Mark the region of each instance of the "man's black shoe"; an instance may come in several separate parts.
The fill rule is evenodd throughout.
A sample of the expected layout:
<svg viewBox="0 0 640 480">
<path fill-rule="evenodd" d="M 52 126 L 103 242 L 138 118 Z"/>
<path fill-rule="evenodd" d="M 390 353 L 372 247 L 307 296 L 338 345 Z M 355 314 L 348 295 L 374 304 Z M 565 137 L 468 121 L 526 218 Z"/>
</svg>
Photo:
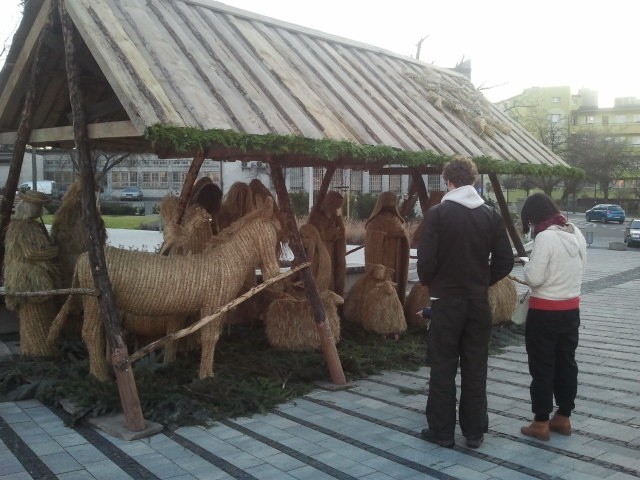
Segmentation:
<svg viewBox="0 0 640 480">
<path fill-rule="evenodd" d="M 441 439 L 435 436 L 433 432 L 428 428 L 424 428 L 421 432 L 421 436 L 425 441 L 436 444 L 442 447 L 447 448 L 453 448 L 455 444 L 453 439 L 449 440 Z"/>
<path fill-rule="evenodd" d="M 483 436 L 478 437 L 480 438 L 467 438 L 466 440 L 466 444 L 468 448 L 476 449 L 480 447 L 483 442 Z"/>
</svg>

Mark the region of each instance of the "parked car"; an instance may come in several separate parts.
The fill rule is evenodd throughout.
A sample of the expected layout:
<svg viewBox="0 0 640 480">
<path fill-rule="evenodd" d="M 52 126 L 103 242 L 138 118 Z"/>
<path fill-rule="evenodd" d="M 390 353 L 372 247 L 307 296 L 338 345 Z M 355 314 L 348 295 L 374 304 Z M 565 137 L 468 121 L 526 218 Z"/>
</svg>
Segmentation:
<svg viewBox="0 0 640 480">
<path fill-rule="evenodd" d="M 120 200 L 143 200 L 143 194 L 142 190 L 138 187 L 126 187 L 121 190 L 120 196 Z"/>
<path fill-rule="evenodd" d="M 587 221 L 601 221 L 605 223 L 609 221 L 616 221 L 621 224 L 625 221 L 625 212 L 620 205 L 612 204 L 598 204 L 585 212 Z"/>
<path fill-rule="evenodd" d="M 635 245 L 640 245 L 640 218 L 633 218 L 625 228 L 624 237 L 624 242 L 627 246 L 631 247 Z"/>
</svg>

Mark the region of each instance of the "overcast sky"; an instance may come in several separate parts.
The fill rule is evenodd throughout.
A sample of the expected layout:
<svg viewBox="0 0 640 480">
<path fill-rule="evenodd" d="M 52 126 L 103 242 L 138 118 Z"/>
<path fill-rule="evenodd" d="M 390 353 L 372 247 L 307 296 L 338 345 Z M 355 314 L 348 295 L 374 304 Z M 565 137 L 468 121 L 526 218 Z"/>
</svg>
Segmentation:
<svg viewBox="0 0 640 480">
<path fill-rule="evenodd" d="M 592 2 L 581 0 L 538 0 L 534 2 L 519 0 L 394 0 L 386 3 L 376 0 L 323 0 L 317 3 L 298 0 L 225 0 L 226 4 L 286 21 L 377 46 L 415 58 L 417 42 L 424 36 L 420 60 L 445 67 L 452 67 L 463 58 L 472 60 L 472 82 L 482 89 L 490 101 L 498 101 L 520 93 L 527 87 L 570 85 L 574 94 L 582 87 L 599 91 L 599 107 L 613 106 L 613 97 L 640 96 L 640 56 L 637 52 L 640 14 L 640 0 L 612 0 Z M 10 37 L 20 19 L 18 0 L 0 0 L 0 41 Z"/>
</svg>

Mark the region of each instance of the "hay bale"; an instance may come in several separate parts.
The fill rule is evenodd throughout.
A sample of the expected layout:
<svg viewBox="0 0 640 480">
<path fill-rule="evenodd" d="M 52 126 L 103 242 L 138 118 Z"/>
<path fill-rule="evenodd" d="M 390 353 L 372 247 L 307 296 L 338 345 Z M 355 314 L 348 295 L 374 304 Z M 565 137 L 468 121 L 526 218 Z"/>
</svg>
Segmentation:
<svg viewBox="0 0 640 480">
<path fill-rule="evenodd" d="M 404 305 L 405 313 L 405 317 L 408 325 L 414 327 L 426 327 L 428 320 L 415 313 L 423 308 L 431 305 L 430 295 L 428 286 L 417 284 L 412 287 L 412 288 L 408 295 Z"/>
<path fill-rule="evenodd" d="M 377 285 L 376 284 L 382 281 L 391 279 L 392 271 L 383 265 L 377 264 L 368 265 L 364 275 L 357 280 L 346 295 L 343 310 L 343 316 L 345 321 L 353 323 L 362 324 L 362 310 L 366 294 Z"/>
<path fill-rule="evenodd" d="M 492 324 L 497 325 L 509 322 L 517 306 L 518 299 L 517 292 L 514 282 L 506 277 L 489 287 L 488 296 L 489 303 L 491 310 Z"/>
<path fill-rule="evenodd" d="M 371 331 L 383 335 L 392 335 L 396 336 L 406 331 L 407 325 L 404 315 L 403 307 L 396 293 L 396 285 L 392 282 L 388 280 L 377 283 L 365 296 L 362 311 L 362 325 L 365 330 Z"/>
<path fill-rule="evenodd" d="M 308 300 L 289 297 L 274 300 L 267 310 L 266 323 L 266 334 L 269 344 L 277 349 L 293 351 L 313 351 L 321 349 L 321 343 L 318 335 L 312 310 Z M 343 298 L 328 289 L 319 293 L 327 315 L 327 320 L 336 344 L 340 339 L 340 321 L 337 310 L 337 305 L 343 303 Z"/>
</svg>

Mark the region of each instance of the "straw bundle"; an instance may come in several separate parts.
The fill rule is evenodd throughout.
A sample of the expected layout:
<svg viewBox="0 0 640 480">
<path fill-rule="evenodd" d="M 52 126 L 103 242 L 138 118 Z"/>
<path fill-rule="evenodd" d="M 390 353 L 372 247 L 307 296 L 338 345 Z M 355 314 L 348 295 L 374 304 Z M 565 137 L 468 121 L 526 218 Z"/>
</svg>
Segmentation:
<svg viewBox="0 0 640 480">
<path fill-rule="evenodd" d="M 407 324 L 404 315 L 403 307 L 397 296 L 396 289 L 394 283 L 388 280 L 376 284 L 364 297 L 364 303 L 362 309 L 362 325 L 365 330 L 374 332 L 383 335 L 390 335 L 397 336 L 407 330 Z"/>
<path fill-rule="evenodd" d="M 319 350 L 321 345 L 312 310 L 308 300 L 291 297 L 273 300 L 267 311 L 266 322 L 266 335 L 270 345 L 278 349 L 292 351 L 312 351 Z M 343 298 L 328 289 L 319 293 L 327 316 L 327 321 L 336 344 L 340 339 L 340 321 L 336 306 L 343 303 Z"/>
<path fill-rule="evenodd" d="M 514 282 L 506 277 L 489 287 L 488 298 L 491 309 L 492 321 L 492 325 L 497 325 L 511 321 L 511 318 L 517 306 L 518 298 Z"/>
<path fill-rule="evenodd" d="M 50 300 L 43 303 L 29 303 L 22 305 L 18 311 L 20 334 L 20 355 L 32 357 L 39 356 L 51 356 L 55 354 L 55 348 L 47 342 L 47 337 L 51 324 L 57 313 L 57 306 L 54 301 Z"/>
<path fill-rule="evenodd" d="M 375 264 L 373 265 L 368 265 L 364 275 L 357 280 L 346 295 L 343 311 L 343 316 L 345 321 L 360 324 L 362 324 L 362 311 L 366 295 L 379 283 L 385 280 L 390 280 L 393 271 L 383 265 Z"/>
<path fill-rule="evenodd" d="M 431 304 L 430 295 L 428 286 L 417 284 L 413 286 L 408 295 L 404 307 L 406 320 L 408 325 L 414 327 L 426 327 L 427 323 L 427 319 L 424 318 L 416 313 L 426 306 L 430 306 Z"/>
<path fill-rule="evenodd" d="M 405 300 L 409 261 L 409 238 L 404 223 L 405 223 L 396 206 L 396 195 L 391 191 L 380 194 L 373 211 L 366 224 L 365 247 L 365 265 L 381 264 L 393 270 L 392 280 L 396 285 L 396 289 L 400 302 L 404 304 Z"/>
<path fill-rule="evenodd" d="M 150 253 L 124 250 L 108 247 L 104 250 L 117 308 L 121 310 L 141 315 L 197 315 L 201 318 L 210 315 L 219 307 L 234 299 L 249 275 L 255 273 L 255 268 L 259 265 L 266 280 L 279 273 L 279 265 L 275 250 L 277 239 L 277 225 L 274 218 L 273 203 L 269 199 L 263 209 L 251 213 L 218 235 L 221 244 L 202 253 L 186 256 L 162 256 Z M 104 341 L 97 298 L 84 296 L 83 301 L 85 316 L 83 328 L 83 338 L 88 348 L 90 360 L 90 372 L 99 379 L 106 380 L 108 376 L 104 355 Z M 219 317 L 201 329 L 202 354 L 199 378 L 213 376 L 213 353 L 223 325 Z M 79 256 L 73 283 L 77 286 L 94 286 L 87 254 Z M 55 320 L 49 339 L 55 338 L 66 317 L 64 307 Z"/>
<path fill-rule="evenodd" d="M 329 289 L 341 296 L 344 294 L 344 289 L 346 274 L 346 251 L 345 228 L 341 212 L 343 197 L 339 192 L 333 191 L 329 191 L 322 203 L 313 207 L 309 216 L 308 223 L 316 227 L 329 253 L 331 260 L 331 265 L 332 275 Z"/>
</svg>

